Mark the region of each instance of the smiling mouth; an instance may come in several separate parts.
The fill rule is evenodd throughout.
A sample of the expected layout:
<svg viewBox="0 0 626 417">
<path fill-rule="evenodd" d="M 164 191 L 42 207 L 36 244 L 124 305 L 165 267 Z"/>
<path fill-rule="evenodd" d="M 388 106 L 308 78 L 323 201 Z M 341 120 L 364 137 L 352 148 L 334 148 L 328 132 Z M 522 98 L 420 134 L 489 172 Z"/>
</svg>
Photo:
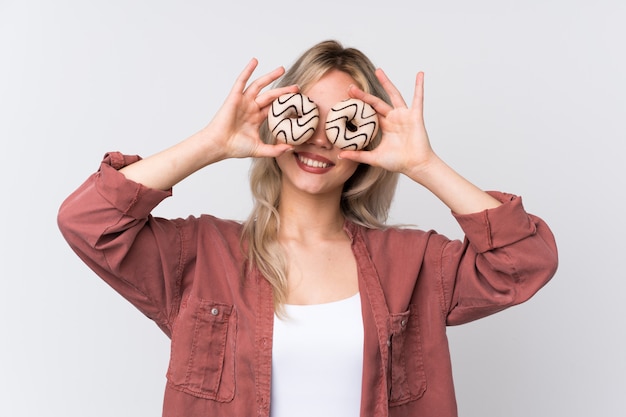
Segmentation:
<svg viewBox="0 0 626 417">
<path fill-rule="evenodd" d="M 313 168 L 327 168 L 331 166 L 332 164 L 308 158 L 297 153 L 297 157 L 300 162 L 304 165 Z"/>
</svg>

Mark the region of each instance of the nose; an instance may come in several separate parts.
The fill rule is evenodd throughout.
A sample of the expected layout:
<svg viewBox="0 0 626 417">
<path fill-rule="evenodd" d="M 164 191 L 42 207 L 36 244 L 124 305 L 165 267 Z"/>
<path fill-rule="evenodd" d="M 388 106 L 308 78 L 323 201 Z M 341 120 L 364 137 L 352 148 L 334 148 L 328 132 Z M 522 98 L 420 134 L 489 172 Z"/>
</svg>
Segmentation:
<svg viewBox="0 0 626 417">
<path fill-rule="evenodd" d="M 328 149 L 333 149 L 333 144 L 329 140 L 326 134 L 325 125 L 326 125 L 325 120 L 326 115 L 324 114 L 322 117 L 322 112 L 320 112 L 320 118 L 317 126 L 314 133 L 306 142 L 306 144 L 310 144 L 321 148 Z"/>
</svg>

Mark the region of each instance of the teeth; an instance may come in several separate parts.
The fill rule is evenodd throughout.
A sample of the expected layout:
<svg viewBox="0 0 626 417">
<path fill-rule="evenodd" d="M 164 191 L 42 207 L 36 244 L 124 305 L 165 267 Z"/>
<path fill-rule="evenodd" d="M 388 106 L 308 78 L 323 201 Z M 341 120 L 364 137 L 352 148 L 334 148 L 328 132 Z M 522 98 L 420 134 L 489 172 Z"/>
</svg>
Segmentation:
<svg viewBox="0 0 626 417">
<path fill-rule="evenodd" d="M 298 157 L 300 161 L 301 162 L 307 166 L 315 168 L 326 168 L 330 166 L 330 164 L 308 158 L 298 155 Z"/>
</svg>

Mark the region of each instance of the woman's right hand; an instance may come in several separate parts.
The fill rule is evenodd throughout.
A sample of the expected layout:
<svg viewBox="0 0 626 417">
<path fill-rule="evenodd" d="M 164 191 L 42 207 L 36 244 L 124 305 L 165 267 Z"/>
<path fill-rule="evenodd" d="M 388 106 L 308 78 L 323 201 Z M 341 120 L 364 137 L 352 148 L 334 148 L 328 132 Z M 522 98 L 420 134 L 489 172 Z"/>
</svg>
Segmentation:
<svg viewBox="0 0 626 417">
<path fill-rule="evenodd" d="M 283 75 L 284 68 L 280 67 L 254 80 L 248 86 L 248 82 L 258 63 L 257 59 L 252 59 L 238 77 L 227 98 L 210 123 L 199 133 L 211 142 L 210 146 L 223 150 L 220 159 L 254 157 L 276 157 L 293 147 L 291 145 L 283 144 L 264 144 L 259 135 L 259 128 L 266 117 L 272 102 L 282 94 L 298 91 L 298 87 L 294 85 L 260 92 L 266 87 Z"/>
<path fill-rule="evenodd" d="M 292 148 L 288 144 L 266 144 L 262 142 L 259 133 L 260 126 L 266 117 L 272 102 L 282 94 L 299 91 L 297 86 L 284 87 L 261 92 L 266 87 L 279 78 L 284 72 L 284 68 L 280 67 L 246 85 L 258 63 L 256 59 L 252 59 L 239 76 L 224 103 L 207 126 L 183 141 L 171 147 L 125 167 L 120 170 L 127 178 L 148 187 L 166 190 L 201 168 L 224 159 L 252 157 L 276 157 Z"/>
</svg>

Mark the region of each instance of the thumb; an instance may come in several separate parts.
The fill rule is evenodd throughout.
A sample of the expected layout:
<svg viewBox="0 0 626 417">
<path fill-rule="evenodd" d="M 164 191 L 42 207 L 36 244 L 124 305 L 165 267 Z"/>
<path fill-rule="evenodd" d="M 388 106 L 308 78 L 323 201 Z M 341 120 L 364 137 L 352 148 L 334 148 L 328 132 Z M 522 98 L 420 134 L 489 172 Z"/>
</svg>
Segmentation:
<svg viewBox="0 0 626 417">
<path fill-rule="evenodd" d="M 254 157 L 278 157 L 285 153 L 293 150 L 293 146 L 288 144 L 277 144 L 273 145 L 262 143 L 255 149 Z"/>
<path fill-rule="evenodd" d="M 354 161 L 360 163 L 364 163 L 370 165 L 375 165 L 375 158 L 372 154 L 372 151 L 362 151 L 344 150 L 339 153 L 338 157 L 341 159 L 345 159 Z"/>
</svg>

